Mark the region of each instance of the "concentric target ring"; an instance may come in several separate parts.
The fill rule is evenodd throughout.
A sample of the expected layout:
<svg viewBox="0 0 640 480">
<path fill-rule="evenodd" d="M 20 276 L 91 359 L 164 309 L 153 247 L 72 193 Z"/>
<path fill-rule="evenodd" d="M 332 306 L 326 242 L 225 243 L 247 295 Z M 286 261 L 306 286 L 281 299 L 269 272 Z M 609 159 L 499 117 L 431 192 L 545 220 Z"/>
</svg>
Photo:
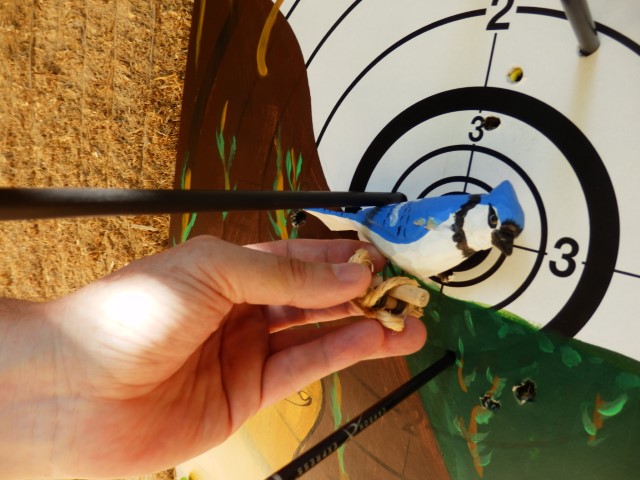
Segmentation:
<svg viewBox="0 0 640 480">
<path fill-rule="evenodd" d="M 586 136 L 566 117 L 552 107 L 533 97 L 506 89 L 491 87 L 467 87 L 442 92 L 422 100 L 407 108 L 388 123 L 373 140 L 363 155 L 355 171 L 350 187 L 351 191 L 364 191 L 374 170 L 385 153 L 397 140 L 414 127 L 432 118 L 452 112 L 488 110 L 516 118 L 532 127 L 554 144 L 571 166 L 583 191 L 589 219 L 589 244 L 582 274 L 571 296 L 557 314 L 544 327 L 574 337 L 590 319 L 605 295 L 612 277 L 617 259 L 620 231 L 620 225 L 617 202 L 611 179 L 601 158 Z M 520 295 L 527 287 L 542 263 L 542 259 L 539 255 L 526 281 L 513 293 Z M 519 169 L 527 179 L 526 172 L 510 159 L 512 168 Z M 546 249 L 546 232 L 541 231 L 541 236 L 544 241 L 542 252 Z M 541 198 L 535 198 L 539 208 L 543 206 Z M 500 308 L 507 304 L 503 301 L 493 307 Z M 532 181 L 529 185 L 533 194 L 535 187 Z"/>
<path fill-rule="evenodd" d="M 458 182 L 462 182 L 475 185 L 481 188 L 486 192 L 490 192 L 493 188 L 485 182 L 471 177 L 457 176 L 452 177 L 447 177 L 434 182 L 422 191 L 418 196 L 418 198 L 423 198 L 427 196 L 430 192 L 436 189 L 449 183 Z M 397 183 L 393 190 L 394 192 L 398 191 L 397 187 L 398 183 Z M 453 193 L 465 193 L 463 192 L 450 192 Z"/>
</svg>

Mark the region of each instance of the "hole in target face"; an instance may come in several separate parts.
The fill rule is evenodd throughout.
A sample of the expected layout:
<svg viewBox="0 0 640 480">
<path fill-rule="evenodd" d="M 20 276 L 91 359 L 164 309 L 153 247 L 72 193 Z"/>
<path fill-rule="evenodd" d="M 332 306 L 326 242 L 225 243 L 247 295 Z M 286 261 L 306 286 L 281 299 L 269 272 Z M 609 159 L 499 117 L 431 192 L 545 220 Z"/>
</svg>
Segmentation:
<svg viewBox="0 0 640 480">
<path fill-rule="evenodd" d="M 490 131 L 495 129 L 499 127 L 501 123 L 501 121 L 498 117 L 490 115 L 486 117 L 485 117 L 482 124 L 483 128 L 487 131 Z"/>
<path fill-rule="evenodd" d="M 522 80 L 524 76 L 524 72 L 522 68 L 520 67 L 514 67 L 507 73 L 507 78 L 510 83 L 518 83 Z"/>
</svg>

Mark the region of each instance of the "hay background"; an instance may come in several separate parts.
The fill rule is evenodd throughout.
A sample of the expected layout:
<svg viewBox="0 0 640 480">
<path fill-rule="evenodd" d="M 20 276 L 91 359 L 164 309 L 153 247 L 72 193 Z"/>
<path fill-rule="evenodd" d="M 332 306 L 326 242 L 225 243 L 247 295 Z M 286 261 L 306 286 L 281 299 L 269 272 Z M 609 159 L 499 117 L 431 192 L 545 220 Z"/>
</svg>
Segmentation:
<svg viewBox="0 0 640 480">
<path fill-rule="evenodd" d="M 142 188 L 168 188 L 172 187 L 184 71 L 193 0 L 12 0 L 0 2 L 0 186 L 44 187 L 51 186 Z M 24 222 L 5 222 L 0 225 L 0 283 L 3 296 L 39 300 L 61 296 L 125 265 L 133 259 L 165 249 L 168 236 L 168 216 Z"/>
<path fill-rule="evenodd" d="M 0 186 L 53 187 L 172 188 L 183 80 L 193 0 L 10 0 L 0 2 Z M 125 265 L 134 259 L 167 248 L 168 216 L 141 218 L 79 219 L 0 223 L 0 296 L 36 300 L 46 300 L 66 294 Z"/>
</svg>

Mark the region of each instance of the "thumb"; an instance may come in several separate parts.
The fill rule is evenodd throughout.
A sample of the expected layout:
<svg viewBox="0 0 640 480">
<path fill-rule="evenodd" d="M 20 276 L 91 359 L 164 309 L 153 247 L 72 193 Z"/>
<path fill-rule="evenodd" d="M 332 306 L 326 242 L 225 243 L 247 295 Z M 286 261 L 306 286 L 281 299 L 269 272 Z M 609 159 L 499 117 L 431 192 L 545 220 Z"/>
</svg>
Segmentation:
<svg viewBox="0 0 640 480">
<path fill-rule="evenodd" d="M 200 253 L 207 257 L 205 261 L 199 260 L 199 270 L 207 276 L 207 282 L 214 290 L 234 303 L 245 303 L 263 305 L 286 305 L 304 308 L 323 308 L 339 304 L 360 296 L 366 291 L 371 279 L 371 272 L 363 265 L 352 263 L 324 263 L 308 262 L 294 258 L 279 256 L 239 246 L 211 237 L 196 237 L 193 241 L 192 247 L 202 249 Z"/>
</svg>

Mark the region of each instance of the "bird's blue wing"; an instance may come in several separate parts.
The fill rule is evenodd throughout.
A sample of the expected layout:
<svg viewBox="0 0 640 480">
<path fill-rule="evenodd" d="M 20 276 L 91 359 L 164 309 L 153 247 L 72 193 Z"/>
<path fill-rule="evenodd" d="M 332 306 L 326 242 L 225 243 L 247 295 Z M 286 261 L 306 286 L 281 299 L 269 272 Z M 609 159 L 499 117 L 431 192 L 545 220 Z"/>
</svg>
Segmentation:
<svg viewBox="0 0 640 480">
<path fill-rule="evenodd" d="M 360 224 L 390 242 L 404 244 L 415 242 L 446 220 L 454 213 L 468 200 L 469 195 L 452 195 L 441 197 L 435 197 L 378 207 L 364 209 L 356 213 L 338 212 L 322 209 L 306 209 L 312 213 L 316 212 L 337 217 Z"/>
</svg>

